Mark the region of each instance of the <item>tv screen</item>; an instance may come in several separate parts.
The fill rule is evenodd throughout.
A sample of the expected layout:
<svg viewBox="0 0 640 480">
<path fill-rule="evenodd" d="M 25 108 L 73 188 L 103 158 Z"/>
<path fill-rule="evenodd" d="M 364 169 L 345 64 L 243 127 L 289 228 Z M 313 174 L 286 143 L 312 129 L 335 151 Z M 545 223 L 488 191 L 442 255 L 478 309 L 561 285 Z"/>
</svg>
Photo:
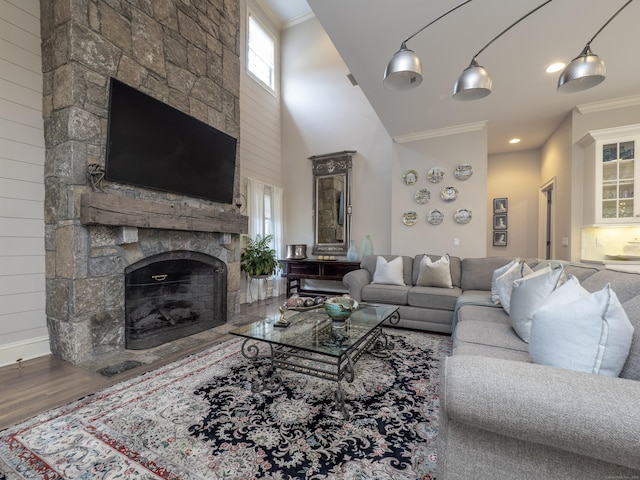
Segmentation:
<svg viewBox="0 0 640 480">
<path fill-rule="evenodd" d="M 112 181 L 213 200 L 222 203 L 233 203 L 236 151 L 237 139 L 222 132 L 115 79 L 111 79 L 105 179 Z"/>
</svg>

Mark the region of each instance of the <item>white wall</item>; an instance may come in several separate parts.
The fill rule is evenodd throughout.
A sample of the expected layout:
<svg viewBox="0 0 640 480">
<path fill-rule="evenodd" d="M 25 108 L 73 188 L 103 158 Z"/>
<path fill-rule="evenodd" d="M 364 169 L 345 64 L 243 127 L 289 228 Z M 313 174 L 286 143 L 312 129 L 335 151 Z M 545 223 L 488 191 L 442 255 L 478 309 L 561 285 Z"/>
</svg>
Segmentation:
<svg viewBox="0 0 640 480">
<path fill-rule="evenodd" d="M 240 171 L 243 179 L 253 178 L 269 185 L 283 187 L 283 182 L 281 162 L 281 132 L 280 87 L 278 82 L 275 94 L 249 76 L 246 69 L 246 37 L 247 7 L 261 20 L 264 27 L 271 31 L 279 44 L 279 32 L 263 11 L 254 0 L 242 2 L 241 24 L 240 79 Z M 243 180 L 241 184 L 241 191 L 246 194 L 246 187 Z M 278 53 L 278 44 L 275 51 Z"/>
<path fill-rule="evenodd" d="M 6 365 L 20 358 L 26 359 L 49 353 L 45 311 L 44 201 L 44 159 L 45 155 L 42 113 L 42 78 L 40 40 L 40 8 L 38 0 L 0 0 L 0 365 Z"/>
<path fill-rule="evenodd" d="M 484 257 L 487 253 L 486 233 L 487 217 L 487 130 L 484 126 L 478 130 L 394 145 L 392 178 L 393 206 L 389 224 L 392 234 L 392 253 L 412 256 L 420 253 L 445 254 L 461 257 Z M 473 175 L 464 182 L 454 177 L 454 169 L 460 164 L 470 164 L 473 168 Z M 444 222 L 435 226 L 427 223 L 426 216 L 431 209 L 438 209 L 444 213 Z M 452 216 L 459 209 L 469 209 L 472 213 L 472 220 L 467 224 L 457 224 Z M 438 166 L 446 173 L 441 183 L 432 183 L 427 180 L 428 170 Z M 460 193 L 455 201 L 447 202 L 440 198 L 441 189 L 450 185 Z M 427 188 L 431 193 L 431 200 L 426 204 L 420 205 L 415 202 L 414 195 L 419 188 Z M 417 170 L 419 179 L 413 186 L 407 186 L 403 181 L 403 173 L 410 169 Z M 418 222 L 412 226 L 406 226 L 402 220 L 403 212 L 414 211 L 418 214 Z M 459 246 L 454 246 L 454 239 L 459 239 Z"/>
<path fill-rule="evenodd" d="M 282 31 L 281 35 L 282 49 L 282 100 L 283 176 L 285 180 L 285 201 L 286 207 L 285 244 L 308 244 L 308 255 L 313 244 L 312 201 L 312 177 L 310 156 L 346 150 L 356 150 L 353 161 L 352 202 L 353 207 L 352 234 L 360 253 L 365 234 L 371 234 L 374 254 L 391 252 L 391 234 L 390 227 L 392 188 L 392 141 L 359 87 L 352 85 L 347 77 L 348 69 L 319 23 L 314 18 Z"/>
</svg>

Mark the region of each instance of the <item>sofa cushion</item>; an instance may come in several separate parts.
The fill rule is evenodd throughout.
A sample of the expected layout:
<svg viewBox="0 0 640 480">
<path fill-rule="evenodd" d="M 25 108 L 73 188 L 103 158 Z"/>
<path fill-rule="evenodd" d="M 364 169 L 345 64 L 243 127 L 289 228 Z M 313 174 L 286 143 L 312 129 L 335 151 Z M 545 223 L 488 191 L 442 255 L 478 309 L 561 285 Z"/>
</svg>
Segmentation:
<svg viewBox="0 0 640 480">
<path fill-rule="evenodd" d="M 428 255 L 423 255 L 419 265 L 419 270 L 416 285 L 418 286 L 431 287 L 453 288 L 450 270 L 450 264 L 449 255 L 445 254 L 434 262 Z"/>
<path fill-rule="evenodd" d="M 603 289 L 583 297 L 576 301 L 559 304 L 563 300 L 559 295 L 551 306 L 542 306 L 534 315 L 531 331 L 529 350 L 532 362 L 589 373 L 593 373 L 617 377 L 621 372 L 629 353 L 634 329 L 622 307 L 615 292 L 608 284 Z"/>
<path fill-rule="evenodd" d="M 452 285 L 455 287 L 460 287 L 461 283 L 461 277 L 462 273 L 461 266 L 461 261 L 460 257 L 453 256 L 449 255 L 449 263 Z M 420 269 L 420 264 L 425 254 L 417 254 L 413 260 L 413 267 L 412 284 L 417 285 L 419 271 Z M 436 261 L 442 256 L 438 255 L 427 254 L 432 261 Z"/>
<path fill-rule="evenodd" d="M 470 304 L 464 304 L 457 309 L 457 322 L 461 323 L 469 321 L 471 322 L 480 321 L 492 323 L 498 323 L 506 325 L 510 327 L 510 322 L 508 314 L 500 306 L 486 306 Z M 469 292 L 464 292 L 462 297 L 466 297 Z"/>
<path fill-rule="evenodd" d="M 458 298 L 462 293 L 459 287 L 446 288 L 415 286 L 409 289 L 407 301 L 408 305 L 427 308 L 453 311 Z"/>
<path fill-rule="evenodd" d="M 527 352 L 519 350 L 512 350 L 484 345 L 464 343 L 461 343 L 452 350 L 453 355 L 471 355 L 508 360 L 526 362 L 530 364 L 531 360 Z"/>
<path fill-rule="evenodd" d="M 362 288 L 361 295 L 362 301 L 366 302 L 399 305 L 407 305 L 408 292 L 411 287 L 407 286 L 376 284 L 370 284 Z"/>
<path fill-rule="evenodd" d="M 620 377 L 629 379 L 640 380 L 640 295 L 639 295 L 622 304 L 623 308 L 627 314 L 627 316 L 634 327 L 634 332 L 630 351 L 622 371 Z"/>
<path fill-rule="evenodd" d="M 563 263 L 564 270 L 566 275 L 572 275 L 576 277 L 579 282 L 583 282 L 587 278 L 601 270 L 603 268 L 598 266 L 592 265 L 594 266 L 587 265 L 568 262 Z"/>
<path fill-rule="evenodd" d="M 594 292 L 599 290 L 610 284 L 612 289 L 615 293 L 621 303 L 623 303 L 640 294 L 640 274 L 632 272 L 618 271 L 610 269 L 603 269 L 581 281 L 581 285 L 589 291 Z"/>
<path fill-rule="evenodd" d="M 525 277 L 514 281 L 512 287 L 509 314 L 511 324 L 518 336 L 525 342 L 529 342 L 531 323 L 533 315 L 555 289 L 558 285 L 564 269 L 561 266 L 551 270 L 544 268 Z"/>
<path fill-rule="evenodd" d="M 468 344 L 475 344 L 503 348 L 503 349 L 527 352 L 528 348 L 527 344 L 520 339 L 512 328 L 510 324 L 492 322 L 488 322 L 481 320 L 458 323 L 454 332 L 453 346 L 455 348 L 463 343 Z"/>
<path fill-rule="evenodd" d="M 373 278 L 376 268 L 378 257 L 383 257 L 385 260 L 390 261 L 398 257 L 397 255 L 370 255 L 364 257 L 361 262 L 360 266 L 369 272 L 372 278 Z M 405 256 L 401 256 L 403 264 L 403 281 L 405 285 L 412 285 L 413 257 Z"/>
<path fill-rule="evenodd" d="M 461 262 L 462 270 L 461 281 L 460 285 L 463 291 L 470 290 L 479 290 L 490 291 L 493 271 L 503 266 L 515 258 L 513 257 L 486 257 L 482 258 L 464 258 Z"/>
<path fill-rule="evenodd" d="M 372 283 L 376 284 L 395 285 L 399 285 L 404 286 L 405 284 L 403 278 L 403 265 L 402 258 L 398 257 L 392 260 L 388 261 L 383 257 L 379 256 L 376 262 L 376 268 L 373 275 Z"/>
<path fill-rule="evenodd" d="M 508 314 L 510 311 L 510 303 L 512 290 L 514 281 L 524 277 L 533 273 L 530 267 L 524 262 L 522 261 L 515 264 L 496 279 L 496 284 L 501 305 Z M 550 270 L 549 266 L 544 268 L 538 272 L 543 273 Z"/>
<path fill-rule="evenodd" d="M 494 304 L 499 304 L 500 300 L 496 282 L 497 278 L 503 274 L 516 264 L 516 263 L 520 261 L 519 258 L 517 258 L 493 271 L 492 275 L 491 286 L 491 297 Z"/>
</svg>

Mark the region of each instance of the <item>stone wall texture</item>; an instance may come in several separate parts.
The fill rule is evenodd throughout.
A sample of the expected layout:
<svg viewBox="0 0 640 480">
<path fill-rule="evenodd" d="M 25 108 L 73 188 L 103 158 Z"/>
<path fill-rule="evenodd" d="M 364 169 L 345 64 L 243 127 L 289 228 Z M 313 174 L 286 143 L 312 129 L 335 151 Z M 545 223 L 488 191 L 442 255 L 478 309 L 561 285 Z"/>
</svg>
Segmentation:
<svg viewBox="0 0 640 480">
<path fill-rule="evenodd" d="M 116 78 L 232 136 L 239 138 L 239 45 L 240 11 L 239 0 L 41 0 L 42 62 L 44 76 L 43 105 L 46 150 L 45 171 L 45 231 L 47 294 L 47 317 L 52 353 L 78 365 L 100 355 L 124 349 L 124 267 L 145 257 L 170 250 L 192 250 L 212 255 L 224 261 L 228 269 L 228 312 L 237 312 L 239 307 L 240 272 L 239 267 L 240 251 L 239 236 L 213 233 L 159 230 L 83 225 L 80 221 L 80 194 L 92 191 L 87 172 L 90 164 L 105 165 L 110 76 Z M 105 193 L 193 206 L 214 206 L 223 211 L 233 211 L 233 206 L 213 203 L 205 200 L 104 181 L 103 188 Z M 235 192 L 239 185 L 239 168 L 236 168 Z"/>
</svg>

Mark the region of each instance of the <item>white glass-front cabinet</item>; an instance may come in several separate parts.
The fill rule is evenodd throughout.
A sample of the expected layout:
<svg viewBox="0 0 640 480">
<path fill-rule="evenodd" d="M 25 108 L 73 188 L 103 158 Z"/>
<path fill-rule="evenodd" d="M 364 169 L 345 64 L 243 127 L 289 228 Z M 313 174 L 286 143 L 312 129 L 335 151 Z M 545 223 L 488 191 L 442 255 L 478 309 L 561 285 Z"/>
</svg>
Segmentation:
<svg viewBox="0 0 640 480">
<path fill-rule="evenodd" d="M 640 184 L 640 160 L 636 151 L 636 147 L 640 147 L 640 124 L 632 126 L 594 131 L 590 132 L 580 144 L 586 147 L 585 157 L 587 168 L 593 168 L 594 190 L 594 207 L 592 219 L 594 224 L 629 223 L 640 223 L 640 192 L 637 188 Z M 585 179 L 591 178 L 590 172 L 585 172 Z"/>
</svg>

